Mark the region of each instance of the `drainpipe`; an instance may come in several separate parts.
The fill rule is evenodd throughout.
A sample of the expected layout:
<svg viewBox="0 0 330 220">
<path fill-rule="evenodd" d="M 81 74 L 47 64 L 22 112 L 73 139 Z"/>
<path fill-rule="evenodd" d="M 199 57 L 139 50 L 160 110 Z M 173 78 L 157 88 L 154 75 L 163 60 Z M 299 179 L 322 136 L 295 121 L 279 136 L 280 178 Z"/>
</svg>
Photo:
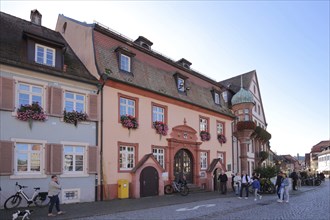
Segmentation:
<svg viewBox="0 0 330 220">
<path fill-rule="evenodd" d="M 106 80 L 108 79 L 108 75 L 104 73 L 101 76 L 102 84 L 99 84 L 98 86 L 98 90 L 97 94 L 101 93 L 101 108 L 100 129 L 100 140 L 101 138 L 100 147 L 100 178 L 100 200 L 103 201 L 103 197 L 104 192 L 103 185 L 104 180 L 103 173 L 103 129 L 104 131 L 103 126 L 103 90 Z"/>
<path fill-rule="evenodd" d="M 101 119 L 101 132 L 100 136 L 101 140 L 100 153 L 100 200 L 103 201 L 103 89 L 105 82 L 106 81 L 104 81 L 101 88 Z"/>
</svg>

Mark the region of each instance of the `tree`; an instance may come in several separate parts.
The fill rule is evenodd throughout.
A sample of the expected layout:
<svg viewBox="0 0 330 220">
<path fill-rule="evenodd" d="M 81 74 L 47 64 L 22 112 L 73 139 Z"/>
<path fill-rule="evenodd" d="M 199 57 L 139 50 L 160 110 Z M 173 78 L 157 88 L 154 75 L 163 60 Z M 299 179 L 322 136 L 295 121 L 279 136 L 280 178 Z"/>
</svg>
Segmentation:
<svg viewBox="0 0 330 220">
<path fill-rule="evenodd" d="M 259 173 L 261 178 L 265 178 L 269 179 L 275 176 L 277 176 L 277 173 L 280 171 L 278 167 L 274 166 L 268 166 L 264 167 L 259 167 L 254 170 L 257 173 Z"/>
</svg>

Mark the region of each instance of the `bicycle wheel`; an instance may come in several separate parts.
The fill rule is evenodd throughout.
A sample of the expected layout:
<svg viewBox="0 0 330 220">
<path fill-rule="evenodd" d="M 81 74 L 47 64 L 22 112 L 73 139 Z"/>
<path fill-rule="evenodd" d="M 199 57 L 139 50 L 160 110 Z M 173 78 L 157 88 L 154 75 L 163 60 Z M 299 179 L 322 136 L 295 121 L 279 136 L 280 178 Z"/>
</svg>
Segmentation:
<svg viewBox="0 0 330 220">
<path fill-rule="evenodd" d="M 180 194 L 183 196 L 185 196 L 189 194 L 189 188 L 185 185 L 181 187 L 180 190 Z"/>
<path fill-rule="evenodd" d="M 21 203 L 22 197 L 18 195 L 13 195 L 11 196 L 6 200 L 4 204 L 4 208 L 8 210 L 11 209 L 16 208 Z"/>
<path fill-rule="evenodd" d="M 50 203 L 50 199 L 47 195 L 48 193 L 44 195 L 43 193 L 39 193 L 34 200 L 34 204 L 39 207 L 43 207 L 48 205 Z"/>
<path fill-rule="evenodd" d="M 164 193 L 167 194 L 172 194 L 174 190 L 172 186 L 169 184 L 170 185 L 166 185 L 164 188 Z"/>
<path fill-rule="evenodd" d="M 321 181 L 319 180 L 315 180 L 314 184 L 316 185 L 314 186 L 318 186 L 321 185 Z"/>
</svg>

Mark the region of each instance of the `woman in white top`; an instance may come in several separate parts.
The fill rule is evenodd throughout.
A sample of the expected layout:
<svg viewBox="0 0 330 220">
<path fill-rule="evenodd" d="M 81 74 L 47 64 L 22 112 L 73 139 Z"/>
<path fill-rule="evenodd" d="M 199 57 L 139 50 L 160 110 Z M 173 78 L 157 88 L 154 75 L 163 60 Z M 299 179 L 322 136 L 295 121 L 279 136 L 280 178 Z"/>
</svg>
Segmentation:
<svg viewBox="0 0 330 220">
<path fill-rule="evenodd" d="M 241 185 L 240 194 L 239 198 L 241 199 L 242 198 L 243 190 L 244 188 L 246 193 L 245 199 L 248 199 L 249 191 L 249 184 L 251 183 L 251 179 L 249 175 L 245 173 L 247 172 L 243 171 L 241 177 Z"/>
<path fill-rule="evenodd" d="M 241 186 L 241 177 L 240 173 L 236 173 L 236 177 L 235 175 L 234 180 L 235 194 L 237 195 L 239 194 Z"/>
</svg>

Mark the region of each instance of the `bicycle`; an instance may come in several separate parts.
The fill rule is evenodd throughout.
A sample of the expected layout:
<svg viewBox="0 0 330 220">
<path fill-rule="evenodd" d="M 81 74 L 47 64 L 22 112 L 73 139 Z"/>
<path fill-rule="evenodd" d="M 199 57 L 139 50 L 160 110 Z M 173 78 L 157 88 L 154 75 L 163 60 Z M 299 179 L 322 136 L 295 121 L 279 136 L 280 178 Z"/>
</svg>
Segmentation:
<svg viewBox="0 0 330 220">
<path fill-rule="evenodd" d="M 17 192 L 6 200 L 4 204 L 4 208 L 8 210 L 11 209 L 15 208 L 19 206 L 22 200 L 22 196 L 27 202 L 28 203 L 28 207 L 33 203 L 38 207 L 43 207 L 48 205 L 50 201 L 49 197 L 47 196 L 48 194 L 48 192 L 38 192 L 40 191 L 40 187 L 35 187 L 34 190 L 35 190 L 31 198 L 28 197 L 24 191 L 24 188 L 28 188 L 28 186 L 24 186 L 20 185 L 16 182 L 16 184 Z"/>
<path fill-rule="evenodd" d="M 189 189 L 187 185 L 186 181 L 181 181 L 181 180 L 177 182 L 175 181 L 172 182 L 172 186 L 171 184 L 166 185 L 164 189 L 166 195 L 167 194 L 172 194 L 174 192 L 178 192 L 183 196 L 185 196 L 189 194 Z"/>
</svg>

